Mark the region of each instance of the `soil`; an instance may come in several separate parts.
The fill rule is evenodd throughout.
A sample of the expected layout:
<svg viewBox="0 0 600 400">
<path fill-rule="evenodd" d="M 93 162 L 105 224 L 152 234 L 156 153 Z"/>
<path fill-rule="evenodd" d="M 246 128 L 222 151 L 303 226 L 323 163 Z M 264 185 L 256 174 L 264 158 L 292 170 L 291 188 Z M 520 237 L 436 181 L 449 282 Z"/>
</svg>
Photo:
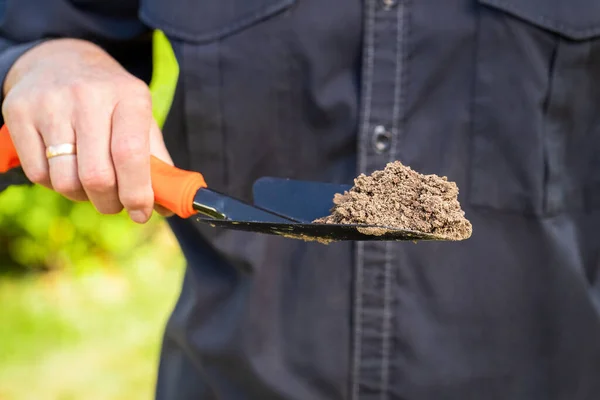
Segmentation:
<svg viewBox="0 0 600 400">
<path fill-rule="evenodd" d="M 359 228 L 364 234 L 383 235 L 391 228 L 412 230 L 435 235 L 448 240 L 463 240 L 469 238 L 472 232 L 472 225 L 466 218 L 458 200 L 458 186 L 453 182 L 448 181 L 447 177 L 440 177 L 436 175 L 423 175 L 397 161 L 387 164 L 384 170 L 376 171 L 368 176 L 362 174 L 354 180 L 354 186 L 348 191 L 342 194 L 336 194 L 333 200 L 334 204 L 331 215 L 312 221 L 316 223 L 349 224 L 362 224 L 376 226 Z"/>
<path fill-rule="evenodd" d="M 306 235 L 300 234 L 282 233 L 278 233 L 278 235 L 283 237 L 303 240 L 307 242 L 314 241 L 323 244 L 327 245 L 333 242 L 334 242 L 334 240 L 325 238 L 314 237 Z"/>
</svg>

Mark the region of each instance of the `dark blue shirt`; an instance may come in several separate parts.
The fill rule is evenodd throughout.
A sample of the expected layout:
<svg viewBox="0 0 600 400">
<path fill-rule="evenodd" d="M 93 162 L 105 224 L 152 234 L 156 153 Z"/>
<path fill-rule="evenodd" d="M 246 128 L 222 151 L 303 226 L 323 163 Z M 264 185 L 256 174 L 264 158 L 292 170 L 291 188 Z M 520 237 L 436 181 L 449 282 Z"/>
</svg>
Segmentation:
<svg viewBox="0 0 600 400">
<path fill-rule="evenodd" d="M 168 220 L 188 261 L 181 297 L 167 325 L 157 388 L 157 400 L 225 399 L 596 400 L 600 397 L 600 244 L 597 227 L 600 223 L 600 3 L 596 0 L 422 0 L 140 0 L 5 0 L 0 7 L 0 73 L 5 73 L 17 56 L 40 40 L 63 36 L 87 38 L 105 47 L 134 74 L 147 79 L 150 65 L 149 29 L 162 29 L 170 38 L 181 68 L 173 107 L 164 129 L 165 140 L 178 166 L 203 172 L 210 187 L 250 200 L 252 181 L 264 175 L 349 183 L 359 173 L 383 168 L 388 161 L 399 160 L 420 172 L 446 175 L 460 186 L 460 201 L 474 227 L 472 239 L 457 243 L 345 242 L 325 245 L 278 237 L 200 227 L 175 217 Z"/>
</svg>

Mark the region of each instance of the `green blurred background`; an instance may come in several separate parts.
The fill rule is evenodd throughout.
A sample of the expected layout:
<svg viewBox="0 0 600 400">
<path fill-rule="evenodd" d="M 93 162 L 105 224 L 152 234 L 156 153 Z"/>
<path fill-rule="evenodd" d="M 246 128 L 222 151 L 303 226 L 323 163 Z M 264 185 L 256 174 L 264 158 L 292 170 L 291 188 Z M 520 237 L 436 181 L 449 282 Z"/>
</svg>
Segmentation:
<svg viewBox="0 0 600 400">
<path fill-rule="evenodd" d="M 89 203 L 74 203 L 40 186 L 14 186 L 0 194 L 0 400 L 106 400 L 125 400 L 152 399 L 161 340 L 165 323 L 177 297 L 184 264 L 180 250 L 162 218 L 156 215 L 146 225 L 137 225 L 129 221 L 125 213 L 111 216 L 100 215 Z M 167 41 L 161 32 L 155 32 L 154 49 L 154 73 L 151 85 L 155 117 L 161 126 L 170 105 L 178 71 L 177 64 Z"/>
</svg>

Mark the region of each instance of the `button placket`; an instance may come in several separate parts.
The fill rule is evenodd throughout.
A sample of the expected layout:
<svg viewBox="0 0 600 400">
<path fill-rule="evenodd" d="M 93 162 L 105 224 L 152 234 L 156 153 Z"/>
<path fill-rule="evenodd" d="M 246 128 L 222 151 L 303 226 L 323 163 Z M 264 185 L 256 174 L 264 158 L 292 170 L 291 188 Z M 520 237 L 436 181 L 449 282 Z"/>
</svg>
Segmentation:
<svg viewBox="0 0 600 400">
<path fill-rule="evenodd" d="M 406 18 L 406 5 L 395 0 L 365 0 L 365 16 L 363 72 L 362 113 L 358 165 L 361 173 L 369 174 L 375 170 L 381 170 L 396 157 L 395 149 L 403 112 L 401 99 L 404 43 L 404 22 Z M 394 249 L 388 242 L 357 242 L 356 248 L 353 361 L 351 400 L 388 398 L 395 379 L 396 361 L 392 355 L 394 346 L 395 330 L 394 314 L 396 295 L 393 289 L 396 275 Z"/>
</svg>

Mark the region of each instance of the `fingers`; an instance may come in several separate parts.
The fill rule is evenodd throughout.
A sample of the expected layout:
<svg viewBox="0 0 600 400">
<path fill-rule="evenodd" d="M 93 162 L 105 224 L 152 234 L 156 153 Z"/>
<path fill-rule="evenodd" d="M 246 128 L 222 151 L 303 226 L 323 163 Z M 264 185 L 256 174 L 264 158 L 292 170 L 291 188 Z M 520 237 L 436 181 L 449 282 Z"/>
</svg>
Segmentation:
<svg viewBox="0 0 600 400">
<path fill-rule="evenodd" d="M 96 90 L 80 88 L 76 95 L 79 105 L 74 114 L 75 128 L 77 139 L 78 176 L 83 188 L 89 199 L 99 212 L 105 214 L 114 214 L 120 212 L 123 208 L 118 196 L 117 185 L 117 179 L 110 152 L 112 104 L 105 99 L 106 94 L 96 87 Z"/>
<path fill-rule="evenodd" d="M 13 101 L 12 96 L 7 96 L 2 108 L 2 112 L 6 123 L 10 128 L 10 132 L 11 138 L 17 152 L 22 167 L 25 174 L 30 181 L 47 187 L 52 189 L 50 180 L 48 164 L 45 155 L 45 145 L 33 122 L 27 119 L 27 115 L 29 109 L 26 103 Z"/>
<path fill-rule="evenodd" d="M 59 155 L 48 159 L 50 181 L 53 189 L 67 198 L 76 201 L 83 201 L 88 199 L 83 189 L 78 175 L 77 166 L 77 156 L 75 155 Z M 72 144 L 76 138 L 73 130 L 69 125 L 62 128 L 52 132 L 51 136 L 56 138 L 47 141 L 48 146 L 54 146 L 62 144 Z"/>
<path fill-rule="evenodd" d="M 3 114 L 24 171 L 31 181 L 52 189 L 72 200 L 90 200 L 98 211 L 104 214 L 115 214 L 125 208 L 134 222 L 143 223 L 150 218 L 154 205 L 154 196 L 151 183 L 150 153 L 172 165 L 172 161 L 165 146 L 160 130 L 153 118 L 150 92 L 145 84 L 122 71 L 111 62 L 104 65 L 86 64 L 81 68 L 74 68 L 72 64 L 80 58 L 55 69 L 50 72 L 43 69 L 35 69 L 12 86 L 2 105 Z M 76 154 L 58 156 L 47 159 L 45 152 L 47 146 L 55 146 L 63 144 L 74 144 L 77 150 Z M 172 215 L 170 211 L 158 206 L 156 210 L 163 215 Z M 56 63 L 62 63 L 60 56 Z"/>
<path fill-rule="evenodd" d="M 43 138 L 44 146 L 44 151 L 46 146 L 54 146 L 62 144 L 75 144 L 76 140 L 74 131 L 69 119 L 65 118 L 59 105 L 59 99 L 53 95 L 49 95 L 44 98 L 45 105 L 44 111 L 37 114 L 36 123 L 37 128 Z M 76 155 L 61 155 L 47 160 L 51 185 L 55 191 L 72 200 L 79 201 L 86 200 L 87 197 L 79 180 L 77 168 L 77 159 Z M 46 159 L 45 151 L 41 159 Z M 65 112 L 69 112 L 68 105 Z"/>
<path fill-rule="evenodd" d="M 150 136 L 150 150 L 151 154 L 170 165 L 173 165 L 173 162 L 167 150 L 164 142 L 162 133 L 159 128 L 154 118 L 151 123 Z M 162 216 L 167 217 L 174 215 L 174 213 L 167 209 L 155 203 L 154 208 L 156 212 Z"/>
<path fill-rule="evenodd" d="M 151 154 L 170 165 L 174 165 L 173 161 L 165 145 L 162 133 L 155 120 L 153 118 L 151 122 L 150 133 L 149 137 L 150 139 L 150 150 Z"/>
<path fill-rule="evenodd" d="M 151 184 L 150 167 L 150 146 L 149 133 L 151 128 L 152 114 L 151 96 L 145 87 L 137 90 L 141 93 L 120 100 L 113 111 L 112 122 L 111 152 L 118 183 L 118 192 L 119 200 L 127 210 L 132 220 L 139 223 L 145 222 L 151 217 L 154 200 Z"/>
</svg>

